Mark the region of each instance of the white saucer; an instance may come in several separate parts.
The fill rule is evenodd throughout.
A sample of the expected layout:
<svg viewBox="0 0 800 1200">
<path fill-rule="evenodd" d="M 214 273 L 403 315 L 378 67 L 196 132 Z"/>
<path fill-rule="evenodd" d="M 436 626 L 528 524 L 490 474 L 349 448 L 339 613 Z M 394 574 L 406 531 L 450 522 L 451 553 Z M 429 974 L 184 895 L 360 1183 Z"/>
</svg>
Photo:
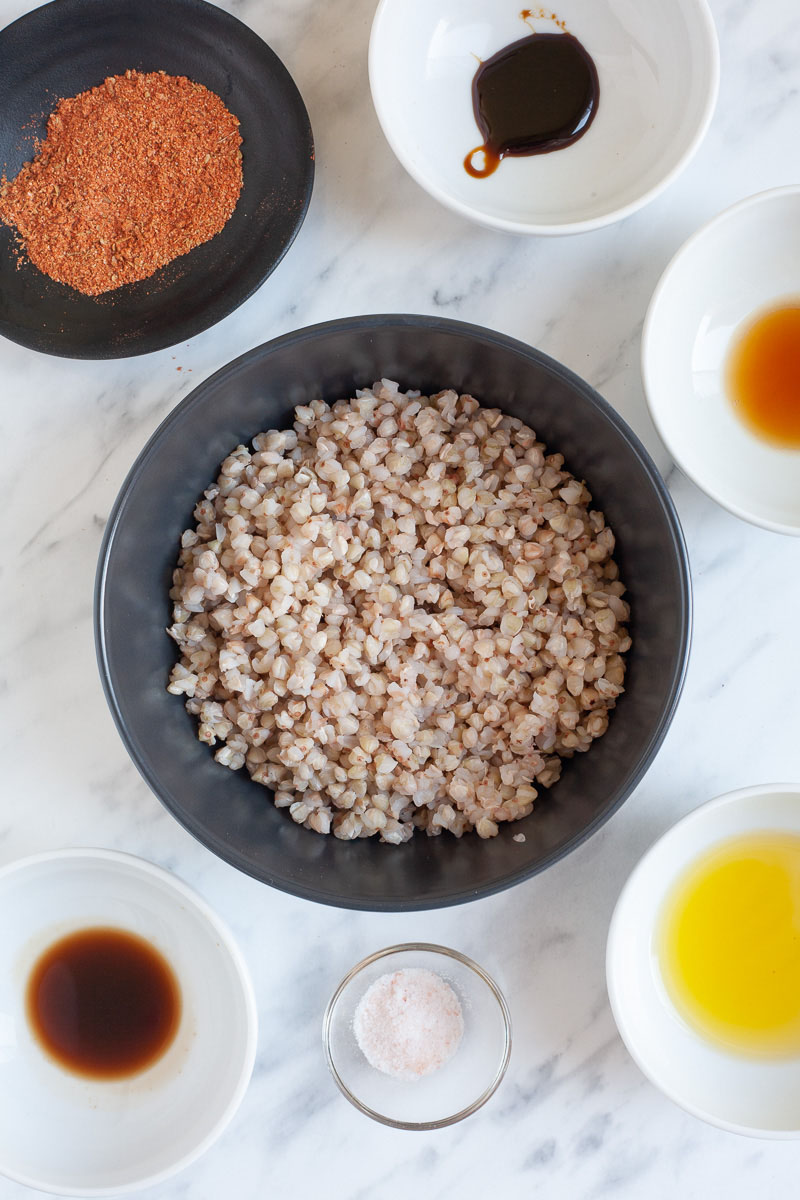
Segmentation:
<svg viewBox="0 0 800 1200">
<path fill-rule="evenodd" d="M 741 325 L 764 309 L 800 299 L 800 185 L 770 190 L 748 198 L 721 213 L 692 236 L 675 255 L 655 289 L 645 320 L 642 341 L 642 371 L 648 402 L 654 422 L 672 456 L 685 473 L 713 499 L 739 517 L 776 532 L 800 536 L 800 451 L 772 446 L 750 431 L 738 417 L 724 389 L 724 370 L 732 342 Z"/>
<path fill-rule="evenodd" d="M 463 165 L 464 156 L 481 142 L 472 107 L 472 80 L 479 62 L 532 32 L 559 32 L 551 19 L 521 20 L 519 0 L 381 0 L 374 19 L 369 52 L 370 85 L 377 115 L 393 151 L 412 177 L 436 199 L 470 220 L 519 234 L 564 234 L 594 229 L 629 215 L 660 193 L 684 168 L 702 140 L 714 110 L 719 80 L 719 48 L 707 0 L 624 0 L 563 0 L 552 10 L 592 56 L 598 71 L 600 92 L 596 117 L 586 134 L 571 146 L 553 153 L 504 159 L 494 174 L 484 179 L 470 178 Z"/>
<path fill-rule="evenodd" d="M 13 863 L 0 870 L 0 1172 L 27 1186 L 64 1195 L 95 1196 L 131 1191 L 159 1181 L 188 1165 L 211 1145 L 232 1117 L 247 1088 L 255 1056 L 257 1016 L 248 970 L 228 930 L 197 895 L 172 875 L 140 859 L 107 850 L 77 849 L 48 853 Z M 25 985 L 34 962 L 49 945 L 74 930 L 98 926 L 115 926 L 147 938 L 174 968 L 182 993 L 182 1017 L 176 1037 L 166 1054 L 149 1069 L 124 1081 L 100 1082 L 73 1075 L 49 1058 L 34 1038 L 25 1014 Z"/>
<path fill-rule="evenodd" d="M 774 784 L 744 789 L 721 796 L 695 810 L 665 833 L 638 863 L 622 891 L 610 924 L 607 951 L 607 984 L 612 1009 L 621 1037 L 641 1070 L 669 1098 L 695 1116 L 728 1131 L 757 1137 L 800 1138 L 800 1062 L 797 1058 L 761 1059 L 743 1057 L 708 1042 L 686 1024 L 670 1002 L 658 965 L 654 936 L 665 897 L 688 863 L 718 843 L 747 833 L 777 831 L 800 834 L 800 784 Z"/>
</svg>

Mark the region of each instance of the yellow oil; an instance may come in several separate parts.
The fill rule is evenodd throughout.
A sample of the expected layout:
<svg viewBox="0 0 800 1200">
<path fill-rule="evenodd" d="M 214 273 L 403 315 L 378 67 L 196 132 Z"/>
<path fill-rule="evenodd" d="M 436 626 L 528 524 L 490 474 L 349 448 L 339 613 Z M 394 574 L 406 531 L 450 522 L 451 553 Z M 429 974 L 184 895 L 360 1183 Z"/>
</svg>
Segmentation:
<svg viewBox="0 0 800 1200">
<path fill-rule="evenodd" d="M 726 840 L 691 864 L 666 898 L 657 933 L 657 951 L 664 984 L 679 1014 L 704 1038 L 737 1053 L 752 1056 L 791 1056 L 800 1054 L 800 835 L 763 832 Z"/>
</svg>

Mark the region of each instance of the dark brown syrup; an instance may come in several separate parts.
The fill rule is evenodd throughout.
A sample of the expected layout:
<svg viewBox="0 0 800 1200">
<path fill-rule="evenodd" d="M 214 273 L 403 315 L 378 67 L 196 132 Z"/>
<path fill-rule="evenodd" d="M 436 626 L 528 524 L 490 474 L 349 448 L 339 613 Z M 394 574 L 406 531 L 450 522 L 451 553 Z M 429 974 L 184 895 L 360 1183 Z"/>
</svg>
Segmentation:
<svg viewBox="0 0 800 1200">
<path fill-rule="evenodd" d="M 480 65 L 473 78 L 472 91 L 474 115 L 484 142 L 469 153 L 464 160 L 465 170 L 475 178 L 491 175 L 505 156 L 524 156 L 547 153 L 567 147 L 582 137 L 592 123 L 598 107 L 599 85 L 596 67 L 590 55 L 572 34 L 563 33 L 534 33 L 505 47 Z M 482 165 L 475 166 L 475 155 L 482 155 Z"/>
<path fill-rule="evenodd" d="M 40 956 L 29 977 L 26 995 L 27 1014 L 33 1032 L 45 1051 L 65 1069 L 89 1078 L 107 1080 L 125 1078 L 145 1070 L 161 1057 L 174 1039 L 181 1017 L 181 993 L 175 974 L 166 960 L 149 942 L 125 930 L 104 927 L 84 929 L 58 940 Z"/>
</svg>

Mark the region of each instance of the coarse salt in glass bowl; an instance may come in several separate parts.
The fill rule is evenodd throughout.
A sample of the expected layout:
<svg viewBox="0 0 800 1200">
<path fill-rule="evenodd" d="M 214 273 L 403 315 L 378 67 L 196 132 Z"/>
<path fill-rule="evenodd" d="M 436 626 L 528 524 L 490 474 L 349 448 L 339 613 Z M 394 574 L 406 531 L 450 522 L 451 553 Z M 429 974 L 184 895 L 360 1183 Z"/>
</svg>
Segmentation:
<svg viewBox="0 0 800 1200">
<path fill-rule="evenodd" d="M 329 1002 L 323 1021 L 323 1040 L 329 1068 L 343 1095 L 364 1114 L 381 1123 L 407 1130 L 431 1130 L 453 1124 L 474 1113 L 493 1095 L 505 1073 L 511 1052 L 511 1022 L 507 1003 L 496 983 L 480 966 L 458 951 L 427 943 L 407 943 L 377 951 L 356 965 L 340 983 Z M 463 1037 L 451 1058 L 435 1071 L 411 1081 L 395 1078 L 371 1066 L 359 1045 L 354 1031 L 354 1017 L 360 1001 L 372 984 L 382 976 L 399 971 L 421 968 L 433 972 L 451 986 L 460 1001 L 464 1025 Z"/>
</svg>

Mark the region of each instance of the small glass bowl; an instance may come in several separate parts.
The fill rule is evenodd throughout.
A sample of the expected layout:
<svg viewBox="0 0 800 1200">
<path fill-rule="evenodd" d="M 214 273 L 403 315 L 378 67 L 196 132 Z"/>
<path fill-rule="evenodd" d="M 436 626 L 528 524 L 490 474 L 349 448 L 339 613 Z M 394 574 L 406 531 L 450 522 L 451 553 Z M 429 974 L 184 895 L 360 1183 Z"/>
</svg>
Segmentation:
<svg viewBox="0 0 800 1200">
<path fill-rule="evenodd" d="M 327 1007 L 323 1022 L 323 1041 L 329 1068 L 343 1095 L 364 1114 L 385 1125 L 406 1130 L 431 1130 L 451 1125 L 474 1113 L 492 1096 L 505 1074 L 511 1051 L 511 1022 L 507 1003 L 496 983 L 481 967 L 460 952 L 430 943 L 407 943 L 377 951 L 356 965 L 339 984 Z M 464 1036 L 453 1057 L 438 1070 L 414 1082 L 398 1080 L 372 1068 L 358 1045 L 353 1026 L 356 1007 L 371 984 L 382 975 L 409 968 L 424 968 L 436 973 L 447 981 L 460 999 L 464 1021 Z"/>
</svg>

